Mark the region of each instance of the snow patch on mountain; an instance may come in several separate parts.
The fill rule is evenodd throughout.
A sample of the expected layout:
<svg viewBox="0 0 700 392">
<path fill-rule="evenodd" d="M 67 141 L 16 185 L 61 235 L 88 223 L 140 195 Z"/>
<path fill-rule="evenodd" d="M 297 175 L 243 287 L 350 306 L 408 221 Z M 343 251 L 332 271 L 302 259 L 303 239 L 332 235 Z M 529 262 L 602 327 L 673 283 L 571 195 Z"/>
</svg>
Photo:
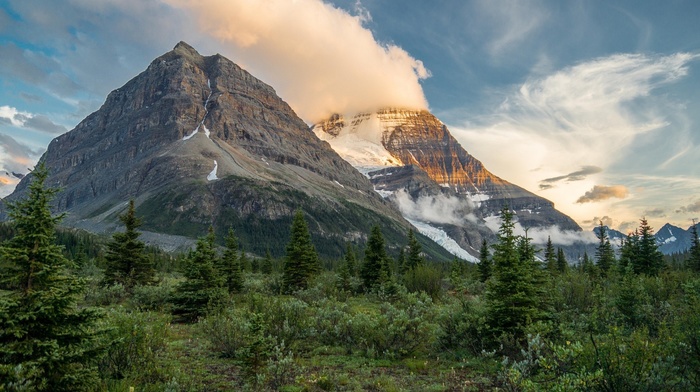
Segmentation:
<svg viewBox="0 0 700 392">
<path fill-rule="evenodd" d="M 432 240 L 452 254 L 464 260 L 475 263 L 479 262 L 478 258 L 474 257 L 461 247 L 451 238 L 448 235 L 445 231 L 428 223 L 415 220 L 407 219 L 419 232 Z"/>
<path fill-rule="evenodd" d="M 218 180 L 217 173 L 218 168 L 218 164 L 216 160 L 214 160 L 214 167 L 212 171 L 208 174 L 207 179 L 209 181 Z"/>
</svg>

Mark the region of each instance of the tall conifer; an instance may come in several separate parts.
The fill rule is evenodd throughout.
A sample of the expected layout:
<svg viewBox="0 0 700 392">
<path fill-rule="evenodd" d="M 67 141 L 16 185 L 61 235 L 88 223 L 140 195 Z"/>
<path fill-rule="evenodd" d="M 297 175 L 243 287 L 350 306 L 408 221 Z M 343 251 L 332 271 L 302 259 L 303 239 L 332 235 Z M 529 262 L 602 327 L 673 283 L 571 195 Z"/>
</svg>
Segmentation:
<svg viewBox="0 0 700 392">
<path fill-rule="evenodd" d="M 614 252 L 610 243 L 606 228 L 601 220 L 596 233 L 599 240 L 598 246 L 596 250 L 596 263 L 603 276 L 606 276 L 611 267 L 615 264 L 615 257 Z"/>
<path fill-rule="evenodd" d="M 487 243 L 486 239 L 483 239 L 481 247 L 478 268 L 480 281 L 485 282 L 489 279 L 492 273 L 492 261 L 489 252 L 489 246 Z"/>
<path fill-rule="evenodd" d="M 55 244 L 55 227 L 63 216 L 52 216 L 48 204 L 58 190 L 44 187 L 49 170 L 41 162 L 31 174 L 32 178 L 27 199 L 8 204 L 9 213 L 16 235 L 0 248 L 0 264 L 6 266 L 2 272 L 1 286 L 10 289 L 7 293 L 0 295 L 0 390 L 72 391 L 97 389 L 95 359 L 99 351 L 94 326 L 101 316 L 94 310 L 76 307 L 77 298 L 84 292 L 84 282 L 68 272 L 68 268 L 73 264 L 63 256 L 62 248 Z"/>
<path fill-rule="evenodd" d="M 283 271 L 283 290 L 288 293 L 301 289 L 305 289 L 308 285 L 310 278 L 316 273 L 320 271 L 320 262 L 317 253 L 313 244 L 303 212 L 301 210 L 297 210 L 292 222 L 290 239 L 287 245 L 287 251 Z"/>
<path fill-rule="evenodd" d="M 368 290 L 388 280 L 390 273 L 388 263 L 388 257 L 386 253 L 384 239 L 378 224 L 372 227 L 370 236 L 365 249 L 365 259 L 360 272 L 360 276 L 363 282 L 364 288 Z"/>
<path fill-rule="evenodd" d="M 152 284 L 155 280 L 155 271 L 152 261 L 145 252 L 145 243 L 137 239 L 141 234 L 136 229 L 142 225 L 141 220 L 135 214 L 134 200 L 130 200 L 127 212 L 119 216 L 120 221 L 125 225 L 125 232 L 118 232 L 114 234 L 111 241 L 107 246 L 107 251 L 105 256 L 106 266 L 104 281 L 105 284 L 121 284 L 128 288 L 138 285 Z"/>
</svg>

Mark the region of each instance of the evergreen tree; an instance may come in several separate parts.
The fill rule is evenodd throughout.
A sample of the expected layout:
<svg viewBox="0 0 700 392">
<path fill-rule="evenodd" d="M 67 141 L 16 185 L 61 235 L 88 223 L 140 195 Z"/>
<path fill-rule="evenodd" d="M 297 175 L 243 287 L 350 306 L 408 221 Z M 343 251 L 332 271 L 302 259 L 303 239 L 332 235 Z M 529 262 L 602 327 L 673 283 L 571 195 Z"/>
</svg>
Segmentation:
<svg viewBox="0 0 700 392">
<path fill-rule="evenodd" d="M 251 262 L 251 270 L 253 273 L 257 273 L 260 272 L 260 261 L 258 260 L 259 259 L 254 257 Z"/>
<path fill-rule="evenodd" d="M 639 248 L 639 236 L 637 230 L 636 232 L 628 234 L 627 238 L 623 242 L 621 246 L 620 257 L 618 263 L 618 270 L 621 275 L 625 274 L 628 268 L 633 268 L 634 259 L 635 260 L 638 258 Z"/>
<path fill-rule="evenodd" d="M 130 200 L 127 212 L 119 216 L 120 221 L 125 225 L 125 232 L 118 232 L 113 235 L 111 242 L 107 244 L 105 276 L 103 282 L 107 284 L 121 284 L 128 289 L 136 285 L 152 284 L 155 280 L 155 270 L 151 259 L 145 252 L 145 243 L 137 238 L 142 234 L 135 230 L 142 225 L 141 221 L 135 214 L 134 200 Z"/>
<path fill-rule="evenodd" d="M 516 340 L 521 341 L 524 337 L 524 332 L 527 325 L 537 318 L 538 314 L 537 305 L 536 289 L 533 284 L 530 266 L 525 263 L 518 249 L 518 239 L 513 233 L 514 225 L 512 212 L 505 206 L 501 213 L 502 223 L 498 233 L 498 242 L 494 245 L 493 262 L 493 277 L 488 281 L 486 294 L 487 310 L 487 324 L 497 338 L 504 334 L 512 335 Z"/>
<path fill-rule="evenodd" d="M 658 249 L 655 236 L 653 234 L 653 230 L 648 224 L 646 219 L 642 218 L 640 221 L 638 246 L 636 258 L 632 260 L 632 265 L 635 273 L 641 273 L 652 276 L 656 276 L 664 266 L 663 255 Z"/>
<path fill-rule="evenodd" d="M 585 273 L 589 275 L 593 275 L 595 271 L 594 270 L 594 266 L 587 253 L 585 251 L 581 261 L 581 270 Z"/>
<path fill-rule="evenodd" d="M 423 259 L 421 255 L 422 249 L 420 243 L 418 242 L 412 229 L 409 229 L 408 236 L 408 242 L 407 246 L 408 250 L 408 254 L 406 256 L 406 266 L 409 271 L 414 269 L 423 263 Z"/>
<path fill-rule="evenodd" d="M 553 273 L 558 271 L 557 262 L 557 255 L 551 240 L 551 236 L 548 236 L 548 241 L 547 241 L 544 253 L 544 260 L 546 267 L 549 271 Z"/>
<path fill-rule="evenodd" d="M 344 260 L 338 272 L 337 281 L 336 285 L 339 290 L 348 292 L 352 291 L 351 278 L 350 269 L 347 260 Z"/>
<path fill-rule="evenodd" d="M 261 267 L 261 272 L 266 275 L 270 275 L 271 274 L 273 270 L 272 261 L 272 257 L 270 253 L 269 249 L 267 249 L 265 255 L 265 257 L 262 262 Z"/>
<path fill-rule="evenodd" d="M 44 187 L 49 171 L 41 162 L 31 174 L 32 178 L 27 199 L 7 203 L 15 235 L 0 248 L 1 286 L 10 290 L 0 294 L 0 390 L 75 391 L 97 389 L 95 359 L 100 350 L 94 325 L 102 317 L 93 309 L 78 308 L 76 304 L 85 287 L 85 283 L 68 272 L 72 264 L 63 254 L 61 246 L 56 245 L 55 227 L 63 216 L 52 216 L 48 205 L 58 190 Z"/>
<path fill-rule="evenodd" d="M 389 280 L 390 274 L 388 268 L 388 259 L 385 248 L 384 238 L 378 225 L 372 227 L 370 236 L 365 249 L 365 259 L 361 269 L 360 274 L 365 289 L 369 290 Z"/>
<path fill-rule="evenodd" d="M 186 322 L 196 321 L 198 317 L 205 315 L 209 310 L 220 306 L 226 298 L 225 279 L 215 266 L 222 264 L 217 259 L 215 248 L 215 236 L 212 227 L 206 236 L 198 239 L 195 250 L 186 261 L 183 273 L 185 280 L 176 287 L 173 300 L 174 304 L 173 313 Z"/>
<path fill-rule="evenodd" d="M 596 264 L 600 270 L 603 276 L 606 276 L 609 270 L 615 263 L 615 256 L 607 234 L 606 228 L 601 220 L 596 233 L 599 240 L 598 246 L 596 250 Z"/>
<path fill-rule="evenodd" d="M 692 244 L 689 253 L 690 257 L 689 258 L 688 263 L 691 269 L 696 272 L 700 272 L 700 242 L 698 232 L 698 225 L 693 220 L 693 225 L 691 228 L 692 239 Z"/>
<path fill-rule="evenodd" d="M 397 261 L 398 266 L 399 274 L 403 275 L 407 273 L 408 271 L 408 266 L 406 260 L 405 250 L 402 246 L 399 251 L 399 253 Z"/>
<path fill-rule="evenodd" d="M 292 223 L 290 240 L 287 246 L 287 252 L 283 270 L 283 290 L 287 293 L 306 288 L 312 275 L 320 271 L 320 262 L 314 246 L 311 241 L 311 237 L 308 228 L 303 212 L 297 209 Z"/>
<path fill-rule="evenodd" d="M 568 263 L 566 257 L 562 248 L 558 248 L 557 255 L 557 262 L 556 260 L 557 270 L 561 273 L 565 273 L 568 268 Z"/>
<path fill-rule="evenodd" d="M 225 242 L 226 247 L 220 260 L 217 267 L 225 282 L 225 285 L 229 293 L 238 293 L 242 291 L 243 287 L 242 267 L 238 255 L 238 241 L 232 228 L 229 228 Z"/>
<path fill-rule="evenodd" d="M 485 282 L 491 277 L 492 271 L 492 261 L 490 257 L 489 251 L 489 247 L 485 238 L 484 240 L 483 238 L 481 247 L 478 268 L 480 281 Z"/>
<path fill-rule="evenodd" d="M 344 260 L 347 266 L 349 275 L 352 276 L 357 276 L 357 260 L 355 252 L 351 244 L 349 242 L 346 247 L 346 252 L 344 258 Z"/>
<path fill-rule="evenodd" d="M 241 270 L 244 271 L 252 272 L 252 264 L 243 246 L 242 245 L 240 246 L 239 261 L 241 268 Z"/>
</svg>

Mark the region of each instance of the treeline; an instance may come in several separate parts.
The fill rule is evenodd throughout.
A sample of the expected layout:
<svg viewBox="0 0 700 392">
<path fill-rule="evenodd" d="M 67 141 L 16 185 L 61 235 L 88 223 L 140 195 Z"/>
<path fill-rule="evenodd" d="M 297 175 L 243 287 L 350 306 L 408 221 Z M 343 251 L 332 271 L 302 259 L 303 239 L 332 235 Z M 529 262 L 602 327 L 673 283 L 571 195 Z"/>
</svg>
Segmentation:
<svg viewBox="0 0 700 392">
<path fill-rule="evenodd" d="M 0 284 L 0 390 L 205 390 L 500 390 L 667 391 L 700 389 L 700 248 L 697 231 L 687 261 L 669 267 L 655 244 L 651 227 L 642 219 L 638 231 L 626 239 L 619 255 L 614 252 L 602 226 L 595 254 L 572 265 L 549 242 L 541 255 L 528 237 L 514 235 L 513 214 L 505 207 L 501 212 L 502 222 L 495 243 L 482 245 L 481 262 L 475 266 L 459 260 L 439 264 L 427 260 L 414 232 L 408 231 L 406 243 L 388 244 L 379 226 L 373 227 L 362 250 L 348 243 L 342 259 L 321 261 L 310 236 L 305 213 L 299 209 L 291 220 L 284 258 L 249 256 L 233 230 L 216 234 L 212 228 L 189 253 L 158 263 L 139 238 L 140 221 L 132 202 L 120 219 L 124 228 L 78 265 L 56 242 L 56 218 L 51 216 L 47 205 L 54 190 L 44 188 L 45 169 L 39 165 L 27 199 L 11 206 L 12 230 L 0 248 L 2 266 Z M 388 255 L 389 246 L 400 249 L 396 258 Z M 217 235 L 224 238 L 224 246 L 216 246 Z"/>
</svg>

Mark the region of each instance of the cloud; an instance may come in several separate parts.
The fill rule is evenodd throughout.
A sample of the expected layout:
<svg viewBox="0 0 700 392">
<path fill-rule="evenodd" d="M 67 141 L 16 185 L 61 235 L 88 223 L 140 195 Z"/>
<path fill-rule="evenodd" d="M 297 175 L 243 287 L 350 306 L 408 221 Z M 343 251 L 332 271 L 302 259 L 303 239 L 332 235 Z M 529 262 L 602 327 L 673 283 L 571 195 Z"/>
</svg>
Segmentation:
<svg viewBox="0 0 700 392">
<path fill-rule="evenodd" d="M 485 0 L 478 0 L 476 4 L 476 12 L 481 18 L 475 22 L 488 35 L 486 48 L 491 56 L 498 57 L 506 55 L 518 44 L 526 41 L 529 36 L 538 30 L 549 17 L 549 13 L 536 1 L 511 0 L 496 2 Z"/>
<path fill-rule="evenodd" d="M 28 173 L 29 168 L 33 167 L 43 150 L 36 150 L 17 141 L 10 136 L 0 133 L 0 197 L 7 196 L 12 191 L 19 180 L 14 173 L 21 175 Z"/>
<path fill-rule="evenodd" d="M 588 220 L 584 220 L 582 223 L 587 225 L 591 225 L 592 227 L 596 227 L 602 222 L 603 225 L 608 227 L 612 227 L 613 225 L 613 219 L 610 217 L 606 215 L 607 216 L 599 217 L 597 216 L 592 219 Z"/>
<path fill-rule="evenodd" d="M 589 231 L 582 231 L 562 230 L 559 226 L 539 227 L 532 227 L 525 230 L 517 220 L 515 216 L 514 235 L 525 236 L 531 239 L 534 244 L 545 244 L 551 238 L 553 244 L 562 245 L 571 245 L 575 243 L 593 243 L 597 240 L 594 234 Z M 485 224 L 492 232 L 497 233 L 502 223 L 501 217 L 497 215 L 493 215 L 485 219 Z"/>
<path fill-rule="evenodd" d="M 634 221 L 626 221 L 621 223 L 619 227 L 619 231 L 626 234 L 634 231 L 634 230 L 637 226 L 638 222 Z"/>
<path fill-rule="evenodd" d="M 575 202 L 580 203 L 596 202 L 606 200 L 612 198 L 625 198 L 629 195 L 629 191 L 626 187 L 621 185 L 605 186 L 600 185 L 596 185 L 589 191 L 588 191 Z"/>
<path fill-rule="evenodd" d="M 552 184 L 561 181 L 582 181 L 588 176 L 592 174 L 596 174 L 602 172 L 602 168 L 595 166 L 585 166 L 580 169 L 581 170 L 575 171 L 565 175 L 548 178 L 541 181 L 540 185 L 540 189 L 548 189 L 554 186 L 550 184 Z"/>
<path fill-rule="evenodd" d="M 64 133 L 68 131 L 66 127 L 54 123 L 47 117 L 43 115 L 38 115 L 26 112 L 20 111 L 13 107 L 7 106 L 0 106 L 0 120 L 12 126 L 40 131 L 48 134 L 57 135 Z"/>
<path fill-rule="evenodd" d="M 419 81 L 431 75 L 422 62 L 395 45 L 378 42 L 370 30 L 362 25 L 370 15 L 361 9 L 358 17 L 318 0 L 256 0 L 166 0 L 173 6 L 184 10 L 195 17 L 198 28 L 226 46 L 233 62 L 238 62 L 259 77 L 274 86 L 303 119 L 315 122 L 335 113 L 353 113 L 390 106 L 420 109 L 428 107 Z"/>
<path fill-rule="evenodd" d="M 699 199 L 694 202 L 686 206 L 684 206 L 675 211 L 678 213 L 691 213 L 700 212 L 700 199 Z"/>
<path fill-rule="evenodd" d="M 606 173 L 606 180 L 625 185 L 626 177 L 616 175 L 616 166 L 627 167 L 631 152 L 654 147 L 653 153 L 648 153 L 649 159 L 636 160 L 636 168 L 649 172 L 679 153 L 675 145 L 661 149 L 657 146 L 668 146 L 668 140 L 686 140 L 681 134 L 690 134 L 692 129 L 684 119 L 684 106 L 673 102 L 668 94 L 658 94 L 659 90 L 686 77 L 691 63 L 700 56 L 693 53 L 676 53 L 668 55 L 636 54 L 623 53 L 598 58 L 563 68 L 545 75 L 532 75 L 524 82 L 508 89 L 494 92 L 492 98 L 501 100 L 489 114 L 469 113 L 469 108 L 463 109 L 464 120 L 461 126 L 449 126 L 460 143 L 470 147 L 470 153 L 480 158 L 489 170 L 527 189 L 547 190 L 547 196 L 562 210 L 576 219 L 584 219 L 594 213 L 591 207 L 576 203 L 571 194 L 583 194 L 595 184 L 588 180 L 569 182 L 541 182 L 541 179 L 564 179 L 592 163 Z M 539 179 L 533 176 L 532 169 L 539 169 Z M 512 157 L 524 157 L 514 166 Z M 673 164 L 682 164 L 679 159 Z M 691 156 L 689 151 L 683 157 Z"/>
<path fill-rule="evenodd" d="M 643 212 L 643 216 L 650 217 L 656 217 L 661 218 L 666 217 L 666 211 L 661 208 L 655 208 L 651 209 L 648 209 Z"/>
<path fill-rule="evenodd" d="M 449 224 L 458 226 L 462 226 L 465 220 L 475 222 L 476 218 L 472 212 L 475 208 L 470 201 L 456 197 L 442 195 L 434 196 L 422 196 L 414 200 L 405 189 L 394 192 L 393 197 L 403 215 L 410 219 L 431 223 L 442 224 Z"/>
</svg>

